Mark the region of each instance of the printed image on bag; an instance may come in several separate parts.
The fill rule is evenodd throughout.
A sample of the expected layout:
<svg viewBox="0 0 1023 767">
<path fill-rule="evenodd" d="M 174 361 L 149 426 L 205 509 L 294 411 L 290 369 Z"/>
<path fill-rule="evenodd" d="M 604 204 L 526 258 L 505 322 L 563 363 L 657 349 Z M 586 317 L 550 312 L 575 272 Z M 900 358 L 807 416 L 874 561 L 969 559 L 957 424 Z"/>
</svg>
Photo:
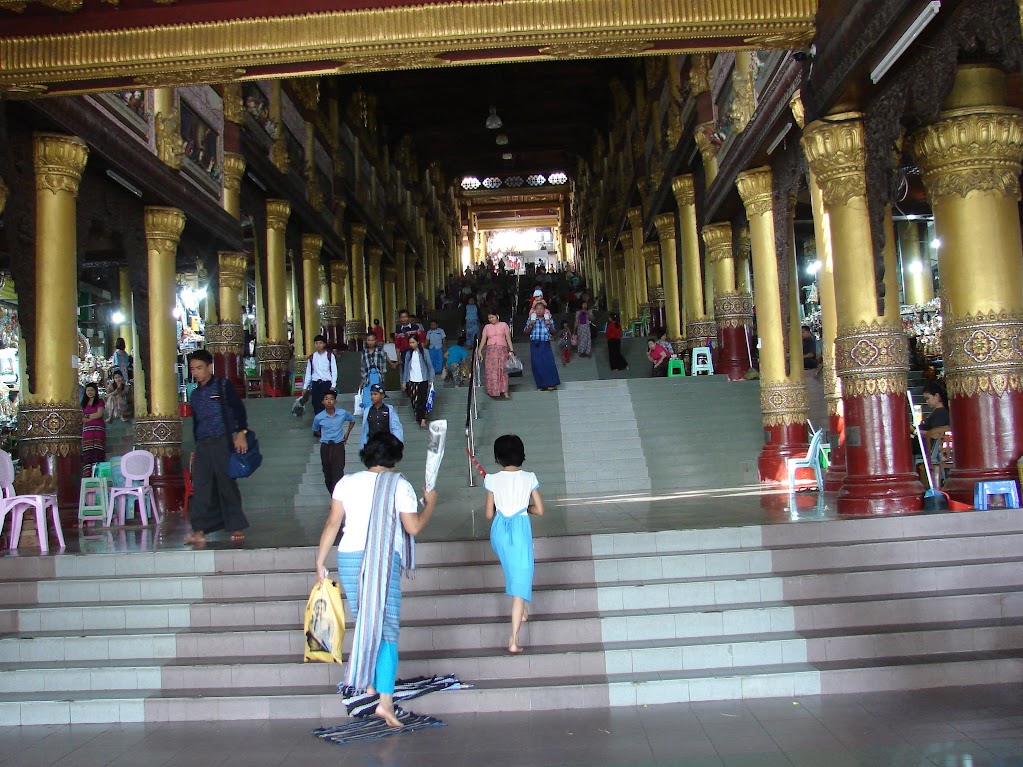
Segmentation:
<svg viewBox="0 0 1023 767">
<path fill-rule="evenodd" d="M 304 662 L 314 661 L 342 663 L 342 645 L 345 633 L 345 620 L 340 588 L 337 583 L 325 579 L 313 587 L 305 609 L 304 632 Z"/>
</svg>

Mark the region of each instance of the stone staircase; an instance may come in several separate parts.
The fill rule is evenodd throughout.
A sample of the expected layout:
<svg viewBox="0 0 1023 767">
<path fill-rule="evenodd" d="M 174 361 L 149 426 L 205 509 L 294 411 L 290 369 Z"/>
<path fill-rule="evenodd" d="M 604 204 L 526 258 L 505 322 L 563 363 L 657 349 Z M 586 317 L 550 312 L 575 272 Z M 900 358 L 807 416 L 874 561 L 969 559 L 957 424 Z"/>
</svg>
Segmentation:
<svg viewBox="0 0 1023 767">
<path fill-rule="evenodd" d="M 525 655 L 506 655 L 508 599 L 503 595 L 501 571 L 485 541 L 421 543 L 417 576 L 404 584 L 400 675 L 455 673 L 473 688 L 426 696 L 413 706 L 424 713 L 537 710 L 960 686 L 1023 681 L 1023 518 L 1012 509 L 931 516 L 811 522 L 698 530 L 537 538 L 535 600 L 523 636 Z M 312 578 L 312 548 L 247 549 L 0 558 L 0 725 L 298 718 L 338 722 L 344 711 L 334 689 L 343 671 L 338 665 L 301 664 L 301 616 Z"/>
</svg>

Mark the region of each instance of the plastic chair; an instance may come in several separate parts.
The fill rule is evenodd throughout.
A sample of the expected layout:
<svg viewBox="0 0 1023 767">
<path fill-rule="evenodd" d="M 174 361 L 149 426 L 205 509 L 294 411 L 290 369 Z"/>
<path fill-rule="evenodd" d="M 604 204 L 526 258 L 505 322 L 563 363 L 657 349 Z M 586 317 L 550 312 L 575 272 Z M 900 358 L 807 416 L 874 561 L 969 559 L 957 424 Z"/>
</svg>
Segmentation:
<svg viewBox="0 0 1023 767">
<path fill-rule="evenodd" d="M 13 551 L 19 545 L 25 512 L 31 509 L 35 512 L 37 532 L 41 553 L 45 554 L 49 552 L 45 513 L 50 512 L 54 531 L 61 550 L 66 547 L 60 522 L 56 496 L 36 494 L 32 495 L 17 495 L 13 485 L 15 475 L 13 461 L 9 453 L 0 450 L 0 511 L 0 531 L 8 514 L 12 516 L 12 527 L 9 536 L 9 548 Z"/>
<path fill-rule="evenodd" d="M 691 370 L 694 377 L 702 372 L 710 375 L 714 375 L 714 367 L 710 348 L 706 347 L 697 347 L 692 349 L 692 359 Z"/>
<path fill-rule="evenodd" d="M 78 515 L 79 525 L 81 526 L 90 521 L 97 521 L 106 524 L 109 487 L 110 464 L 106 461 L 105 470 L 100 467 L 104 464 L 97 464 L 93 466 L 93 476 L 81 478 L 80 497 Z"/>
<path fill-rule="evenodd" d="M 120 502 L 118 513 L 119 525 L 124 525 L 126 505 L 130 502 L 133 506 L 137 499 L 142 525 L 148 525 L 147 501 L 151 508 L 155 524 L 160 522 L 149 480 L 155 468 L 155 458 L 151 452 L 143 450 L 134 450 L 124 455 L 121 461 L 120 469 L 125 481 L 125 487 L 111 487 L 106 524 L 110 526 L 113 517 L 116 503 Z M 135 482 L 142 483 L 134 486 Z"/>
<path fill-rule="evenodd" d="M 685 369 L 683 360 L 677 359 L 669 359 L 668 364 L 667 377 L 685 377 Z"/>
<path fill-rule="evenodd" d="M 789 492 L 794 492 L 796 479 L 795 480 L 796 471 L 801 468 L 813 469 L 818 489 L 822 491 L 824 486 L 821 465 L 821 447 L 823 436 L 823 429 L 817 429 L 813 434 L 806 455 L 801 458 L 790 458 L 786 460 Z"/>
<path fill-rule="evenodd" d="M 643 310 L 642 315 L 637 319 L 630 323 L 630 330 L 635 337 L 638 330 L 639 334 L 646 335 L 648 331 L 650 315 L 649 308 Z"/>
<path fill-rule="evenodd" d="M 989 510 L 989 497 L 995 495 L 1005 495 L 1005 508 L 1020 508 L 1020 499 L 1018 489 L 1015 480 L 1003 480 L 999 481 L 980 481 L 975 485 L 974 506 L 977 510 Z"/>
</svg>

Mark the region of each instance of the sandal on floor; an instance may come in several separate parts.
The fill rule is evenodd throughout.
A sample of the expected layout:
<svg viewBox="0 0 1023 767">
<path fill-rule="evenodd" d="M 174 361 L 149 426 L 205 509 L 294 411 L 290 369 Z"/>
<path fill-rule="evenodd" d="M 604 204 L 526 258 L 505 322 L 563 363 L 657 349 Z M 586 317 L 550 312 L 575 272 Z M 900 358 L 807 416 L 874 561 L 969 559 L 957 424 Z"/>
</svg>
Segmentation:
<svg viewBox="0 0 1023 767">
<path fill-rule="evenodd" d="M 231 533 L 230 538 L 231 542 L 243 542 L 245 539 L 245 533 L 242 531 L 236 531 Z"/>
<path fill-rule="evenodd" d="M 205 534 L 200 531 L 194 531 L 185 535 L 184 542 L 189 545 L 204 545 L 206 541 Z"/>
</svg>

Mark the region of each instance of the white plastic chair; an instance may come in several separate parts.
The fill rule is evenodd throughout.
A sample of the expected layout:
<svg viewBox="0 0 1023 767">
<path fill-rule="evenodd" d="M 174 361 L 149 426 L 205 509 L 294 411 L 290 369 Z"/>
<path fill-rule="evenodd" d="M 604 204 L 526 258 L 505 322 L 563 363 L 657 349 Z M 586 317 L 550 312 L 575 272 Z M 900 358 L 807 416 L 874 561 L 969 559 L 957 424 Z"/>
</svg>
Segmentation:
<svg viewBox="0 0 1023 767">
<path fill-rule="evenodd" d="M 788 476 L 788 485 L 790 493 L 795 491 L 795 476 L 798 468 L 809 468 L 814 470 L 817 485 L 819 490 L 823 491 L 824 487 L 821 465 L 821 447 L 823 436 L 823 429 L 817 429 L 813 434 L 810 441 L 806 456 L 801 458 L 796 457 L 787 459 L 786 463 Z"/>
<path fill-rule="evenodd" d="M 714 368 L 710 347 L 696 347 L 692 349 L 691 371 L 693 376 L 699 375 L 701 373 L 706 373 L 709 375 L 714 375 Z"/>
<path fill-rule="evenodd" d="M 17 548 L 20 541 L 25 512 L 34 509 L 41 554 L 45 554 L 49 552 L 46 519 L 47 510 L 51 514 L 54 531 L 61 550 L 65 549 L 65 543 L 60 522 L 56 495 L 17 495 L 13 485 L 15 475 L 13 461 L 9 453 L 0 449 L 0 491 L 3 495 L 0 499 L 0 531 L 8 514 L 11 514 L 12 526 L 9 536 L 9 547 L 12 551 Z"/>
<path fill-rule="evenodd" d="M 145 450 L 134 450 L 124 455 L 121 460 L 120 469 L 125 481 L 125 487 L 111 487 L 106 522 L 106 526 L 110 527 L 116 506 L 117 506 L 119 525 L 125 525 L 126 504 L 138 502 L 142 525 L 149 525 L 147 502 L 151 508 L 155 524 L 160 522 L 150 482 L 150 478 L 154 470 L 155 460 L 153 454 Z"/>
</svg>

